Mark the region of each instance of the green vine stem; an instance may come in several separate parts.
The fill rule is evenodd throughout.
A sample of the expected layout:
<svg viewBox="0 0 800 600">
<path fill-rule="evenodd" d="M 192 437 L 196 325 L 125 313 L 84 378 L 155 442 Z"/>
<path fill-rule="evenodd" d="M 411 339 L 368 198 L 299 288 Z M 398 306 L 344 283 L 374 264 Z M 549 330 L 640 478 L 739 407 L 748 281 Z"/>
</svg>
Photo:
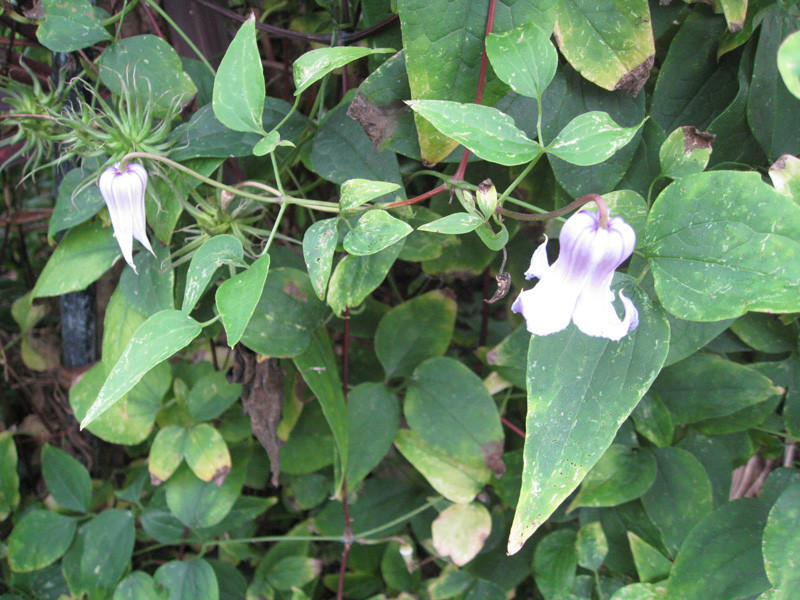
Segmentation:
<svg viewBox="0 0 800 600">
<path fill-rule="evenodd" d="M 338 205 L 333 203 L 279 195 L 271 198 L 250 193 L 216 181 L 197 172 L 177 162 L 160 155 L 144 152 L 133 152 L 124 156 L 119 162 L 119 168 L 123 169 L 128 161 L 139 158 L 148 159 L 160 162 L 175 169 L 183 172 L 197 179 L 202 182 L 235 195 L 261 202 L 276 204 L 294 204 L 317 211 L 339 213 Z"/>
</svg>

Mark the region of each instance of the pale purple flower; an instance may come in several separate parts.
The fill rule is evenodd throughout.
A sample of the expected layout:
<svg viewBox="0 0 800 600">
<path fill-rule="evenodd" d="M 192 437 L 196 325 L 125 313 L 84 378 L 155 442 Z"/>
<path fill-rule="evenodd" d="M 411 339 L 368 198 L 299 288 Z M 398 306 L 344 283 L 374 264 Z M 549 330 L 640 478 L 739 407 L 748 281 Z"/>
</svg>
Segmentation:
<svg viewBox="0 0 800 600">
<path fill-rule="evenodd" d="M 145 192 L 148 178 L 146 170 L 141 164 L 129 163 L 125 165 L 124 170 L 120 170 L 118 162 L 116 164 L 105 169 L 98 181 L 98 185 L 109 212 L 115 236 L 122 252 L 125 261 L 136 271 L 132 256 L 133 238 L 137 240 L 149 251 L 154 254 L 146 233 Z"/>
<path fill-rule="evenodd" d="M 559 257 L 553 265 L 549 265 L 546 252 L 547 239 L 534 252 L 530 267 L 525 274 L 527 280 L 536 277 L 541 280 L 533 289 L 521 292 L 511 309 L 525 317 L 528 331 L 536 335 L 547 335 L 561 331 L 572 321 L 584 333 L 591 336 L 619 340 L 638 325 L 638 312 L 630 299 L 619 293 L 625 312 L 624 319 L 619 318 L 613 304 L 615 297 L 610 287 L 615 270 L 632 254 L 637 239 L 633 230 L 620 216 L 608 219 L 607 228 L 601 225 L 599 212 L 580 211 L 569 218 L 561 229 Z"/>
</svg>

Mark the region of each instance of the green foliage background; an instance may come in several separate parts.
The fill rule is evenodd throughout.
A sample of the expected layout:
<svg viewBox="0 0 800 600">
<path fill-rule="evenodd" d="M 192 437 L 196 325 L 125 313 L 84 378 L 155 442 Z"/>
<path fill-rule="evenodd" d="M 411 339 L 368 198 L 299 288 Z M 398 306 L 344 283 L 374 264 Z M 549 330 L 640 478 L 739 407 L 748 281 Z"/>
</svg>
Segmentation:
<svg viewBox="0 0 800 600">
<path fill-rule="evenodd" d="M 92 7 L 88 0 L 42 0 L 37 11 L 5 1 L 0 13 L 9 51 L 2 80 L 3 178 L 7 201 L 0 285 L 4 378 L 0 416 L 0 600 L 38 599 L 301 600 L 308 598 L 501 600 L 510 597 L 550 600 L 789 600 L 797 595 L 800 485 L 795 451 L 800 437 L 800 159 L 800 8 L 791 0 L 651 0 L 298 0 L 227 5 L 199 31 L 230 34 L 224 55 L 202 54 L 207 38 L 191 40 L 155 0 Z M 510 308 L 533 252 L 547 234 L 554 241 L 565 216 L 531 223 L 532 215 L 560 209 L 586 194 L 599 194 L 637 233 L 636 252 L 613 281 L 638 308 L 640 325 L 619 342 L 586 336 L 573 325 L 548 337 L 531 336 Z M 143 163 L 151 176 L 145 205 L 154 254 L 139 250 L 134 269 L 122 260 L 96 180 L 103 168 L 120 160 Z M 100 360 L 75 373 L 58 364 L 56 297 L 96 284 L 103 323 Z M 81 75 L 57 86 L 42 76 L 56 66 L 51 53 L 72 53 Z M 512 292 L 492 302 L 496 278 Z"/>
</svg>

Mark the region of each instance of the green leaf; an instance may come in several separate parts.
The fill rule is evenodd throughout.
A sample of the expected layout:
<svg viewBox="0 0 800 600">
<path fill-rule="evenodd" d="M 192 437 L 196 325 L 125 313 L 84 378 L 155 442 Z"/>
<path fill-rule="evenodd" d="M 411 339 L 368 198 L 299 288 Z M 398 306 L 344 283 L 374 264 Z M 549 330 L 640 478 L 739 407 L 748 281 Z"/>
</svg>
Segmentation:
<svg viewBox="0 0 800 600">
<path fill-rule="evenodd" d="M 318 578 L 322 570 L 322 565 L 321 560 L 303 556 L 289 556 L 277 562 L 266 574 L 267 581 L 275 590 L 290 590 L 295 587 L 299 588 Z"/>
<path fill-rule="evenodd" d="M 702 172 L 708 163 L 712 150 L 713 135 L 698 130 L 691 126 L 684 126 L 676 129 L 669 135 L 659 150 L 659 157 L 662 175 L 675 179 Z"/>
<path fill-rule="evenodd" d="M 653 271 L 656 293 L 666 309 L 681 319 L 711 321 L 740 316 L 747 311 L 793 312 L 800 310 L 800 261 L 794 260 L 800 253 L 800 206 L 762 182 L 759 173 L 717 171 L 685 177 L 669 186 L 659 195 L 649 215 L 645 240 L 647 257 Z"/>
<path fill-rule="evenodd" d="M 539 24 L 533 22 L 503 33 L 493 33 L 486 37 L 486 50 L 488 57 L 497 76 L 519 94 L 539 98 L 554 77 L 558 63 L 557 54 L 550 40 L 550 32 L 543 30 Z"/>
<path fill-rule="evenodd" d="M 646 512 L 659 531 L 664 544 L 671 556 L 675 556 L 688 534 L 697 523 L 712 511 L 713 506 L 711 484 L 703 466 L 690 452 L 677 448 L 659 448 L 652 450 L 658 463 L 658 472 L 655 482 L 641 500 Z"/>
<path fill-rule="evenodd" d="M 281 143 L 280 136 L 277 131 L 272 131 L 253 146 L 253 154 L 259 157 L 267 155 L 274 151 L 277 146 Z"/>
<path fill-rule="evenodd" d="M 774 161 L 784 154 L 800 155 L 800 100 L 792 94 L 785 84 L 781 76 L 777 59 L 780 44 L 783 39 L 800 28 L 800 21 L 780 5 L 776 5 L 767 11 L 761 25 L 747 107 L 747 120 L 753 134 L 766 154 L 769 160 Z"/>
<path fill-rule="evenodd" d="M 669 330 L 666 318 L 644 293 L 635 288 L 633 295 L 626 293 L 639 309 L 639 326 L 619 342 L 584 335 L 572 324 L 563 332 L 544 337 L 532 336 L 529 347 L 527 376 L 528 410 L 525 445 L 525 464 L 521 491 L 508 545 L 509 554 L 516 553 L 524 543 L 574 489 L 611 444 L 619 426 L 631 412 L 657 375 L 666 357 L 669 338 Z"/>
<path fill-rule="evenodd" d="M 174 308 L 174 271 L 171 264 L 169 247 L 156 246 L 154 255 L 148 252 L 141 252 L 134 257 L 134 261 L 138 274 L 127 264 L 120 277 L 119 288 L 120 292 L 124 295 L 130 307 L 147 317 L 163 310 L 170 310 Z"/>
<path fill-rule="evenodd" d="M 394 217 L 384 210 L 370 210 L 361 216 L 353 229 L 346 234 L 343 241 L 344 248 L 348 253 L 358 256 L 372 255 L 394 244 L 404 238 L 413 231 L 412 227 L 406 223 Z"/>
<path fill-rule="evenodd" d="M 412 99 L 448 100 L 458 102 L 474 102 L 479 76 L 489 5 L 483 0 L 400 0 L 397 5 L 401 26 L 408 82 Z M 538 23 L 544 31 L 552 31 L 557 1 L 553 0 L 498 0 L 496 10 L 493 31 L 498 34 L 528 23 Z M 415 114 L 421 157 L 427 163 L 434 164 L 446 158 L 456 146 L 455 142 L 442 135 L 419 115 Z M 483 102 L 491 107 L 508 91 L 490 69 L 486 74 Z M 430 68 L 435 55 L 435 68 Z"/>
<path fill-rule="evenodd" d="M 686 538 L 676 558 L 667 583 L 667 598 L 679 598 L 683 600 L 704 600 L 711 598 L 726 600 L 753 597 L 770 587 L 764 569 L 761 547 L 762 532 L 767 520 L 767 509 L 760 500 L 747 498 L 736 500 L 722 506 L 699 522 Z"/>
<path fill-rule="evenodd" d="M 538 588 L 546 600 L 556 600 L 565 596 L 571 592 L 575 580 L 578 563 L 578 558 L 576 545 L 577 533 L 570 529 L 562 529 L 546 535 L 538 544 L 534 555 L 533 566 L 534 577 Z"/>
<path fill-rule="evenodd" d="M 265 96 L 265 81 L 256 40 L 255 27 L 255 15 L 251 15 L 242 25 L 227 50 L 221 62 L 214 81 L 213 96 L 213 106 L 214 114 L 221 123 L 230 129 L 237 131 L 263 134 L 262 119 Z"/>
<path fill-rule="evenodd" d="M 462 462 L 472 465 L 484 465 L 494 470 L 502 471 L 501 457 L 504 437 L 496 405 L 480 379 L 461 362 L 445 357 L 433 357 L 421 363 L 414 372 L 407 390 L 404 406 L 404 413 L 409 427 L 427 444 Z"/>
<path fill-rule="evenodd" d="M 289 433 L 287 442 L 281 447 L 279 456 L 281 471 L 291 475 L 305 475 L 317 471 L 334 463 L 334 445 L 332 433 L 326 423 L 320 404 L 313 402 L 304 406 L 296 423 Z M 326 491 L 326 496 L 330 495 L 329 487 Z"/>
<path fill-rule="evenodd" d="M 403 183 L 396 154 L 388 150 L 376 152 L 371 141 L 359 123 L 347 114 L 352 104 L 349 96 L 329 113 L 319 127 L 314 138 L 310 159 L 310 168 L 325 179 L 334 183 L 341 184 L 353 179 L 361 179 L 394 183 L 401 187 L 396 192 L 404 199 Z M 393 193 L 384 197 L 391 201 L 395 199 Z"/>
<path fill-rule="evenodd" d="M 769 175 L 775 189 L 779 192 L 794 199 L 797 202 L 800 197 L 800 159 L 790 155 L 784 155 L 769 168 Z"/>
<path fill-rule="evenodd" d="M 742 409 L 767 400 L 772 396 L 782 394 L 782 389 L 774 386 L 769 379 L 754 369 L 716 356 L 694 355 L 688 359 L 664 369 L 652 387 L 671 412 L 675 425 L 683 425 L 700 421 L 704 419 L 726 416 Z"/>
<path fill-rule="evenodd" d="M 644 95 L 633 98 L 629 92 L 622 90 L 609 92 L 587 81 L 567 65 L 561 65 L 553 81 L 544 94 L 542 100 L 542 128 L 543 142 L 553 140 L 559 132 L 577 117 L 590 111 L 606 112 L 616 123 L 626 127 L 638 126 L 646 116 Z M 628 144 L 607 160 L 591 167 L 579 167 L 551 155 L 547 156 L 558 184 L 571 196 L 576 198 L 587 193 L 603 194 L 614 190 L 628 171 L 637 152 L 638 141 L 643 134 L 635 134 L 633 143 Z M 520 127 L 530 136 L 535 135 L 538 112 L 535 100 L 525 99 L 514 103 L 508 110 Z M 644 186 L 644 192 L 650 183 L 649 179 Z M 549 192 L 542 200 L 557 191 Z"/>
<path fill-rule="evenodd" d="M 130 566 L 135 540 L 135 520 L 131 512 L 117 509 L 110 509 L 100 513 L 80 528 L 74 542 L 62 561 L 63 572 L 73 596 L 87 594 L 89 598 L 108 598 Z"/>
<path fill-rule="evenodd" d="M 244 157 L 253 154 L 255 146 L 263 140 L 263 130 L 270 130 L 287 118 L 286 122 L 280 127 L 280 135 L 282 139 L 294 142 L 298 142 L 303 131 L 309 124 L 308 118 L 298 112 L 293 112 L 288 116 L 293 106 L 278 98 L 266 97 L 263 104 L 262 129 L 258 132 L 242 133 L 228 128 L 215 117 L 212 104 L 207 104 L 194 113 L 189 121 L 175 128 L 173 135 L 176 141 L 168 157 L 179 162 L 200 157 L 212 157 L 225 158 L 237 156 Z M 276 150 L 276 156 L 281 159 L 283 151 L 280 146 Z"/>
<path fill-rule="evenodd" d="M 95 435 L 108 442 L 115 444 L 136 445 L 145 440 L 150 433 L 157 414 L 162 406 L 162 399 L 172 383 L 171 371 L 167 363 L 161 363 L 145 375 L 135 387 L 90 424 L 87 429 Z M 77 420 L 82 420 L 95 400 L 105 380 L 107 373 L 105 365 L 101 362 L 90 368 L 70 390 L 70 404 Z"/>
<path fill-rule="evenodd" d="M 72 543 L 77 527 L 77 519 L 56 513 L 43 510 L 32 510 L 23 516 L 13 529 L 7 541 L 8 547 L 8 562 L 12 570 L 16 572 L 28 572 L 40 570 L 56 561 L 65 553 Z"/>
<path fill-rule="evenodd" d="M 12 433 L 4 432 L 0 434 L 0 522 L 6 519 L 17 507 L 20 501 L 19 486 L 20 481 L 17 471 L 17 466 L 18 460 L 16 447 Z"/>
<path fill-rule="evenodd" d="M 187 464 L 197 477 L 206 482 L 210 481 L 220 487 L 231 470 L 231 458 L 226 443 L 218 431 L 206 422 L 195 426 L 190 429 L 184 445 L 184 454 Z"/>
<path fill-rule="evenodd" d="M 48 296 L 56 296 L 84 289 L 102 276 L 121 255 L 119 248 L 111 228 L 104 228 L 99 220 L 82 224 L 69 230 L 62 239 L 49 259 L 37 281 L 33 291 L 33 298 Z"/>
<path fill-rule="evenodd" d="M 154 578 L 156 583 L 169 590 L 169 600 L 220 600 L 218 581 L 213 569 L 206 561 L 200 558 L 191 558 L 187 560 L 174 560 L 162 565 L 155 571 Z"/>
<path fill-rule="evenodd" d="M 325 329 L 319 329 L 311 334 L 311 343 L 307 350 L 294 358 L 294 363 L 306 383 L 318 399 L 335 440 L 340 468 L 337 473 L 335 494 L 339 495 L 343 481 L 343 477 L 347 470 L 349 445 L 348 416 L 343 393 L 338 364 L 329 337 Z"/>
<path fill-rule="evenodd" d="M 598 571 L 602 565 L 609 551 L 609 546 L 601 524 L 598 520 L 581 527 L 578 532 L 576 542 L 576 547 L 578 559 L 578 564 L 582 567 L 594 571 Z"/>
<path fill-rule="evenodd" d="M 492 518 L 487 508 L 482 504 L 475 502 L 464 504 L 453 504 L 440 513 L 431 525 L 432 543 L 439 557 L 450 558 L 455 565 L 460 567 L 470 562 L 482 549 L 492 529 Z"/>
<path fill-rule="evenodd" d="M 530 139 L 515 125 L 513 119 L 494 108 L 487 106 L 439 100 L 417 100 L 407 102 L 416 114 L 424 118 L 443 134 L 459 142 L 482 159 L 503 165 L 510 166 L 530 162 L 542 152 L 542 148 L 537 142 Z"/>
<path fill-rule="evenodd" d="M 151 106 L 157 116 L 166 114 L 170 109 L 174 110 L 187 102 L 197 93 L 197 89 L 191 79 L 183 70 L 181 60 L 176 51 L 165 40 L 153 35 L 139 35 L 120 40 L 105 50 L 99 60 L 99 73 L 102 83 L 118 96 L 130 94 L 132 101 Z"/>
<path fill-rule="evenodd" d="M 790 598 L 800 584 L 800 575 L 796 567 L 800 558 L 800 551 L 796 542 L 800 533 L 800 484 L 794 483 L 784 491 L 770 511 L 764 531 L 762 548 L 767 576 L 775 589 L 775 594 L 783 594 L 785 598 Z"/>
<path fill-rule="evenodd" d="M 168 479 L 175 471 L 183 460 L 185 447 L 189 431 L 184 427 L 170 425 L 160 430 L 156 435 L 151 446 L 148 459 L 148 468 L 152 484 L 157 485 Z"/>
<path fill-rule="evenodd" d="M 330 306 L 337 315 L 341 315 L 346 308 L 357 306 L 366 299 L 369 294 L 383 282 L 389 270 L 397 258 L 403 246 L 402 241 L 375 254 L 368 256 L 346 256 L 337 264 L 330 281 L 328 295 L 328 302 Z"/>
<path fill-rule="evenodd" d="M 221 316 L 226 333 L 228 346 L 232 347 L 240 340 L 258 304 L 263 292 L 269 269 L 270 261 L 270 254 L 264 254 L 256 260 L 244 271 L 222 283 L 216 292 L 216 306 Z"/>
<path fill-rule="evenodd" d="M 293 75 L 296 88 L 294 95 L 299 95 L 314 83 L 338 68 L 360 58 L 373 54 L 395 53 L 394 49 L 384 48 L 350 47 L 340 46 L 338 47 L 322 48 L 303 53 L 293 64 Z"/>
<path fill-rule="evenodd" d="M 81 422 L 81 428 L 85 427 L 132 389 L 150 369 L 190 343 L 202 330 L 201 324 L 182 312 L 174 309 L 157 313 L 148 319 L 134 334 L 120 358 L 111 371 L 97 398 Z"/>
<path fill-rule="evenodd" d="M 347 482 L 351 490 L 356 487 L 383 459 L 391 447 L 399 429 L 399 404 L 396 395 L 381 383 L 361 383 L 348 392 L 347 406 L 348 430 L 356 433 L 349 437 L 348 448 Z M 360 435 L 364 431 L 369 431 L 369 435 Z"/>
<path fill-rule="evenodd" d="M 625 586 L 616 591 L 611 598 L 611 600 L 668 600 L 666 593 L 666 586 L 662 583 L 657 584 L 643 583 L 633 583 Z"/>
<path fill-rule="evenodd" d="M 89 511 L 91 499 L 91 481 L 88 470 L 77 460 L 62 450 L 46 444 L 42 451 L 42 472 L 46 485 L 54 500 L 63 507 L 83 514 Z"/>
<path fill-rule="evenodd" d="M 342 212 L 351 211 L 376 198 L 380 197 L 398 190 L 401 186 L 397 184 L 380 181 L 373 181 L 362 179 L 352 179 L 342 183 L 340 190 L 339 208 Z"/>
<path fill-rule="evenodd" d="M 315 292 L 320 299 L 324 300 L 331 272 L 333 259 L 338 239 L 337 228 L 338 218 L 318 220 L 306 230 L 303 240 L 303 254 L 309 276 Z"/>
<path fill-rule="evenodd" d="M 729 59 L 718 61 L 717 54 L 720 34 L 725 30 L 725 20 L 706 11 L 692 10 L 684 20 L 671 43 L 659 72 L 652 99 L 649 116 L 667 133 L 681 126 L 694 126 L 701 130 L 707 130 L 712 121 L 731 103 L 737 92 L 736 62 Z"/>
<path fill-rule="evenodd" d="M 250 454 L 249 450 L 234 449 L 232 456 L 232 469 L 220 487 L 212 482 L 205 482 L 198 478 L 187 465 L 181 465 L 165 484 L 167 504 L 171 513 L 184 525 L 191 528 L 206 528 L 215 526 L 229 514 L 236 500 L 240 497 L 247 471 Z"/>
<path fill-rule="evenodd" d="M 547 146 L 546 151 L 572 164 L 583 166 L 591 166 L 602 162 L 614 155 L 617 150 L 628 144 L 644 122 L 634 127 L 619 127 L 606 112 L 592 111 L 578 116 L 566 125 L 551 144 Z"/>
<path fill-rule="evenodd" d="M 795 32 L 784 39 L 779 48 L 777 57 L 778 63 L 778 68 L 784 83 L 788 89 L 795 97 L 800 98 L 800 32 Z"/>
<path fill-rule="evenodd" d="M 627 536 L 629 540 L 632 553 L 640 581 L 645 582 L 652 582 L 664 579 L 668 576 L 672 567 L 671 561 L 652 546 L 644 541 L 633 532 L 628 531 Z"/>
<path fill-rule="evenodd" d="M 463 213 L 455 213 L 425 224 L 417 229 L 419 231 L 425 231 L 444 234 L 464 234 L 473 231 L 485 222 L 480 216 Z"/>
<path fill-rule="evenodd" d="M 419 435 L 410 430 L 401 429 L 398 433 L 395 443 L 399 451 L 430 484 L 436 491 L 449 500 L 456 503 L 467 503 L 473 500 L 491 478 L 491 471 L 478 460 L 470 460 L 462 458 L 455 458 L 438 448 L 424 442 Z"/>
<path fill-rule="evenodd" d="M 563 0 L 558 6 L 555 34 L 561 50 L 567 60 L 583 77 L 607 90 L 630 90 L 635 96 L 644 85 L 654 64 L 655 50 L 649 9 L 647 0 L 629 0 L 625 2 L 596 2 L 592 0 Z"/>
<path fill-rule="evenodd" d="M 191 312 L 202 295 L 216 270 L 223 264 L 230 264 L 236 266 L 243 266 L 243 248 L 241 242 L 234 236 L 226 234 L 212 237 L 205 242 L 197 251 L 192 258 L 186 278 L 182 310 L 187 313 Z"/>
<path fill-rule="evenodd" d="M 744 24 L 748 8 L 748 0 L 718 0 L 720 4 L 728 24 L 728 31 L 735 32 L 741 30 Z"/>
<path fill-rule="evenodd" d="M 94 8 L 88 0 L 43 0 L 41 6 L 44 10 L 44 19 L 40 24 L 37 30 L 37 37 L 40 43 L 53 52 L 62 52 L 67 53 L 82 49 L 98 42 L 112 38 L 104 28 Z"/>
<path fill-rule="evenodd" d="M 311 341 L 313 331 L 322 324 L 329 312 L 324 304 L 318 300 L 313 290 L 311 282 L 304 272 L 291 268 L 278 268 L 272 270 L 266 282 L 262 295 L 240 341 L 254 351 L 272 357 L 290 357 L 298 355 L 307 349 Z"/>
<path fill-rule="evenodd" d="M 475 581 L 474 577 L 466 571 L 456 570 L 451 571 L 445 571 L 438 577 L 429 581 L 428 589 L 432 600 L 447 600 L 452 598 L 456 598 L 467 591 Z"/>
<path fill-rule="evenodd" d="M 214 371 L 199 379 L 191 389 L 187 398 L 187 407 L 193 419 L 198 422 L 213 420 L 220 416 L 234 403 L 242 396 L 242 386 L 238 383 L 230 383 L 224 371 Z"/>
<path fill-rule="evenodd" d="M 650 389 L 637 405 L 631 415 L 637 432 L 657 446 L 662 447 L 671 446 L 674 435 L 674 424 L 671 413 L 654 391 Z"/>
<path fill-rule="evenodd" d="M 134 571 L 122 580 L 117 587 L 114 593 L 113 600 L 168 600 L 166 589 L 157 588 L 152 576 L 145 572 L 141 571 Z"/>
<path fill-rule="evenodd" d="M 443 292 L 436 290 L 419 296 L 395 307 L 382 317 L 375 334 L 375 353 L 384 368 L 387 380 L 393 377 L 410 375 L 415 368 L 426 359 L 443 355 L 449 346 L 454 331 L 457 309 L 456 302 Z"/>
<path fill-rule="evenodd" d="M 79 225 L 94 216 L 105 204 L 99 189 L 95 181 L 87 182 L 87 179 L 92 178 L 97 169 L 97 162 L 92 160 L 85 161 L 82 167 L 72 169 L 64 176 L 58 189 L 58 194 L 53 212 L 48 225 L 48 237 L 53 238 L 57 232 Z"/>
<path fill-rule="evenodd" d="M 650 488 L 656 476 L 656 462 L 652 454 L 645 451 L 637 451 L 620 444 L 612 444 L 586 476 L 577 495 L 570 505 L 569 510 L 584 506 L 602 507 L 615 506 L 638 498 Z"/>
</svg>

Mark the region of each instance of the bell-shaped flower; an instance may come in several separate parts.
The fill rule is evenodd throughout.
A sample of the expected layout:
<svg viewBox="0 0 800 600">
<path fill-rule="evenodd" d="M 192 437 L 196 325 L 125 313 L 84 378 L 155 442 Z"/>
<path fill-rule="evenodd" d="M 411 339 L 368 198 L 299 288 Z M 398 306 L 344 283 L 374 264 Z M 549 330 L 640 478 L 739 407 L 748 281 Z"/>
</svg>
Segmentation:
<svg viewBox="0 0 800 600">
<path fill-rule="evenodd" d="M 146 233 L 145 190 L 149 176 L 142 165 L 128 162 L 122 170 L 117 163 L 105 169 L 97 182 L 109 212 L 115 236 L 126 262 L 136 271 L 132 254 L 134 238 L 140 242 L 147 250 L 154 254 Z"/>
<path fill-rule="evenodd" d="M 580 211 L 567 220 L 560 232 L 560 253 L 554 264 L 549 265 L 546 251 L 547 239 L 534 252 L 530 267 L 525 274 L 527 280 L 536 277 L 541 280 L 533 289 L 521 292 L 511 309 L 525 317 L 528 331 L 536 335 L 547 335 L 561 331 L 572 321 L 584 333 L 591 336 L 619 340 L 638 325 L 638 313 L 632 302 L 620 292 L 620 296 L 625 312 L 624 318 L 620 320 L 613 304 L 615 297 L 610 287 L 615 270 L 632 254 L 636 239 L 633 229 L 620 217 L 610 218 L 604 228 L 599 212 Z"/>
</svg>

